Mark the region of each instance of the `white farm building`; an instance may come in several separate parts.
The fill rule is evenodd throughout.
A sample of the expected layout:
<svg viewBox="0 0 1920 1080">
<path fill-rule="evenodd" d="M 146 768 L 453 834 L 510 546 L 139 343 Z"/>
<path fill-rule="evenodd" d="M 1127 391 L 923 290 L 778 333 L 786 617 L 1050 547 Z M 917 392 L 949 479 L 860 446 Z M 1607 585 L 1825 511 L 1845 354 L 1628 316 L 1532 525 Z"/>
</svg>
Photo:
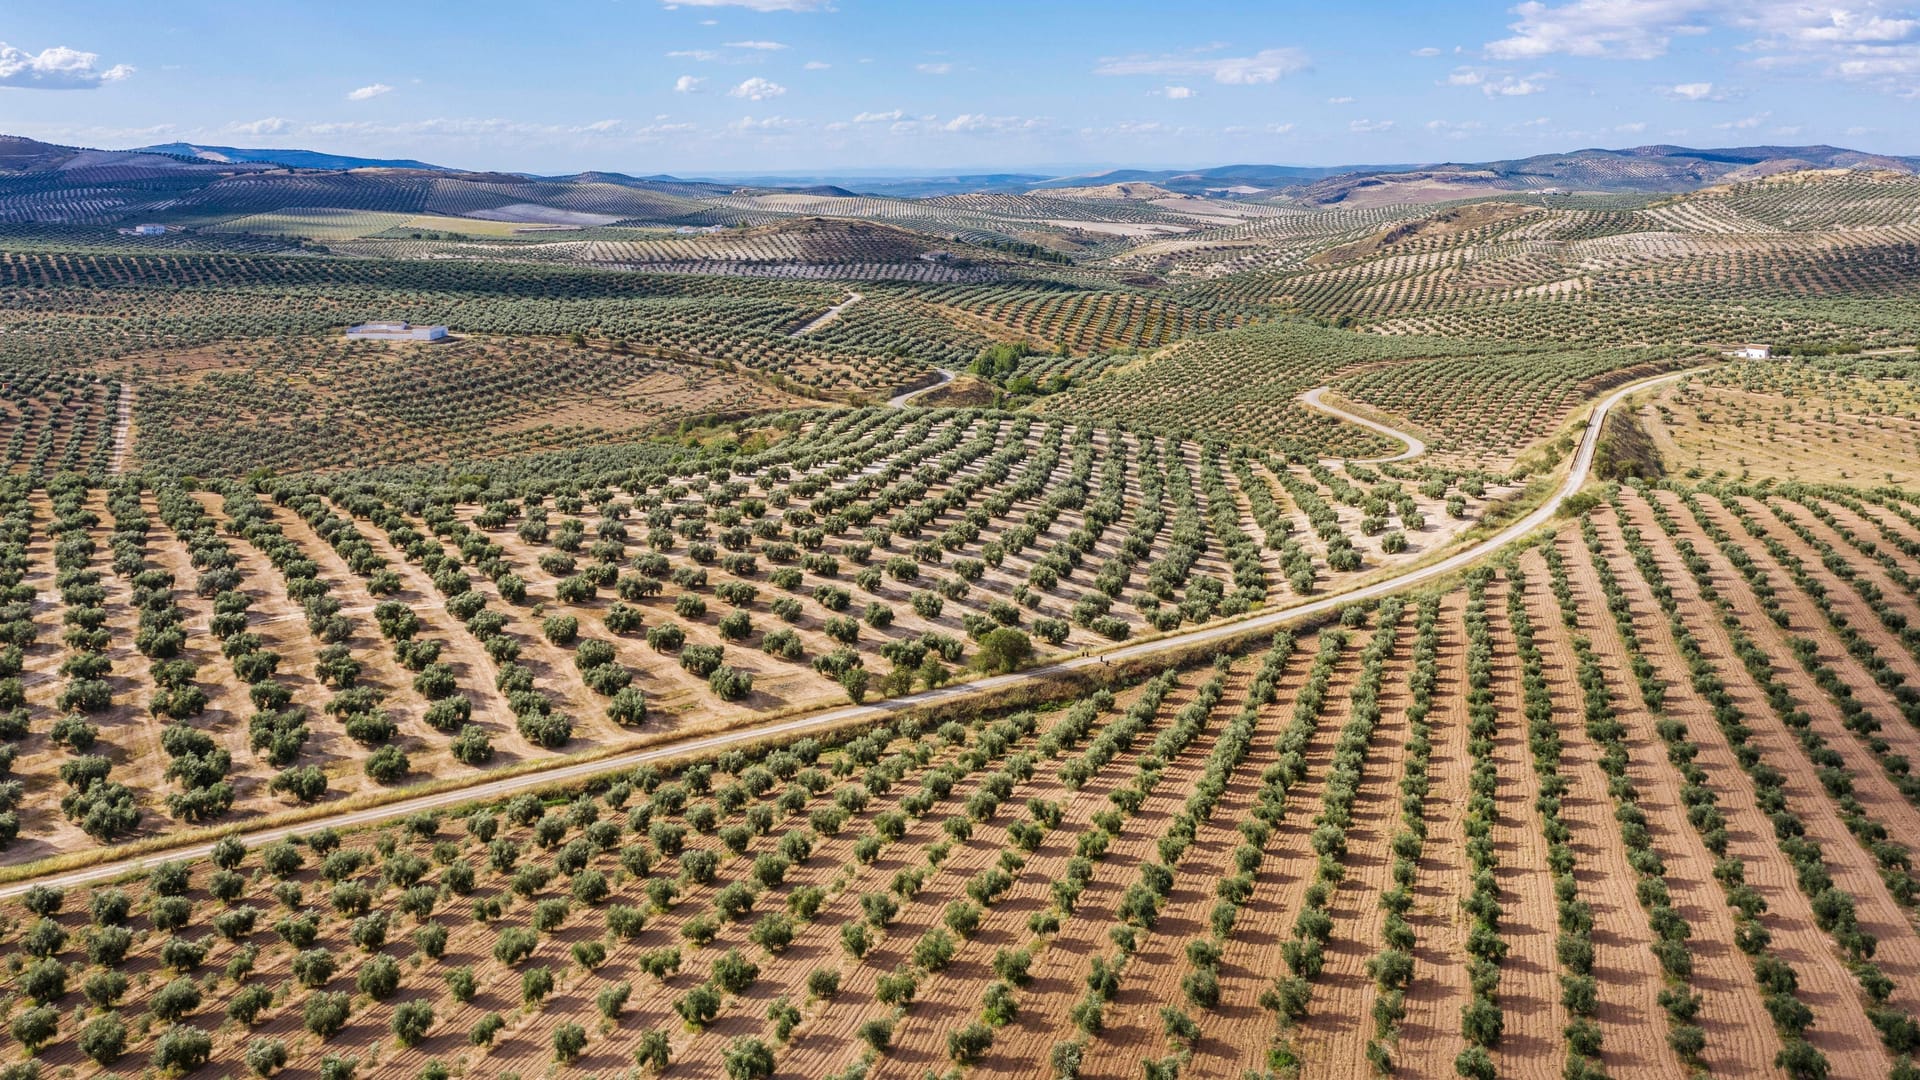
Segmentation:
<svg viewBox="0 0 1920 1080">
<path fill-rule="evenodd" d="M 447 328 L 443 325 L 415 326 L 405 321 L 393 322 L 371 322 L 350 326 L 344 335 L 350 340 L 402 341 L 439 341 L 447 338 Z"/>
<path fill-rule="evenodd" d="M 1732 354 L 1735 358 L 1751 360 L 1763 360 L 1772 358 L 1770 346 L 1763 344 L 1745 344 L 1734 349 Z"/>
</svg>

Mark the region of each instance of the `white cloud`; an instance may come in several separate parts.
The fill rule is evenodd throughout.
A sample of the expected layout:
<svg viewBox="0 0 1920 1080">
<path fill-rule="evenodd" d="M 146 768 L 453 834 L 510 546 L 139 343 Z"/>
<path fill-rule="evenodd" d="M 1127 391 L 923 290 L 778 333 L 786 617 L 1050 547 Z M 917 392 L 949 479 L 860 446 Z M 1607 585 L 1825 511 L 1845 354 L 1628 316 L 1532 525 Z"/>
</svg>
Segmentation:
<svg viewBox="0 0 1920 1080">
<path fill-rule="evenodd" d="M 759 132 L 768 133 L 788 131 L 806 126 L 805 121 L 776 115 L 758 119 L 746 116 L 727 125 L 730 130 L 742 132 Z"/>
<path fill-rule="evenodd" d="M 1327 99 L 1327 104 L 1332 105 L 1346 105 L 1355 103 L 1357 99 L 1352 96 L 1335 96 Z"/>
<path fill-rule="evenodd" d="M 708 8 L 717 7 L 740 7 L 759 12 L 809 12 L 833 10 L 827 0 L 668 0 L 662 5 L 670 10 L 682 7 Z"/>
<path fill-rule="evenodd" d="M 1424 125 L 1427 131 L 1451 139 L 1462 139 L 1469 138 L 1483 129 L 1484 125 L 1478 121 L 1457 122 L 1441 120 L 1431 120 Z"/>
<path fill-rule="evenodd" d="M 689 59 L 698 62 L 710 62 L 720 59 L 720 54 L 712 50 L 693 49 L 689 50 L 675 50 L 664 54 L 669 58 Z"/>
<path fill-rule="evenodd" d="M 726 47 L 730 48 L 760 51 L 777 51 L 789 48 L 784 43 L 762 40 L 746 40 L 725 43 Z"/>
<path fill-rule="evenodd" d="M 1235 136 L 1255 134 L 1284 135 L 1292 132 L 1296 125 L 1290 122 L 1283 123 L 1271 123 L 1257 127 L 1238 125 L 1229 126 L 1222 129 L 1223 134 Z"/>
<path fill-rule="evenodd" d="M 1613 129 L 1617 132 L 1624 134 L 1638 134 L 1644 131 L 1647 126 L 1644 122 L 1631 122 L 1618 125 Z"/>
<path fill-rule="evenodd" d="M 1478 87 L 1487 97 L 1509 97 L 1526 96 L 1546 90 L 1545 82 L 1552 78 L 1551 74 L 1543 72 L 1520 76 L 1494 73 L 1470 67 L 1463 66 L 1454 69 L 1441 85 L 1464 87 Z"/>
<path fill-rule="evenodd" d="M 1395 126 L 1395 122 L 1390 120 L 1378 121 L 1367 119 L 1361 119 L 1350 122 L 1348 126 L 1350 131 L 1356 133 L 1382 133 L 1392 130 Z"/>
<path fill-rule="evenodd" d="M 916 64 L 916 70 L 924 74 L 943 76 L 951 73 L 954 69 L 954 65 L 949 62 L 928 62 Z"/>
<path fill-rule="evenodd" d="M 1441 54 L 1441 50 L 1434 47 L 1423 47 L 1412 51 L 1411 55 L 1418 57 L 1434 57 Z"/>
<path fill-rule="evenodd" d="M 1920 45 L 1903 46 L 1855 46 L 1848 50 L 1845 57 L 1831 61 L 1829 71 L 1843 78 L 1892 82 L 1920 76 Z"/>
<path fill-rule="evenodd" d="M 1738 45 L 1762 68 L 1810 65 L 1833 77 L 1881 84 L 1883 89 L 1909 93 L 1906 81 L 1920 75 L 1920 19 L 1908 11 L 1892 12 L 1886 0 L 1569 0 L 1554 7 L 1539 0 L 1528 0 L 1511 9 L 1518 19 L 1509 26 L 1514 36 L 1487 43 L 1485 53 L 1495 59 L 1524 59 L 1556 54 L 1587 57 L 1647 60 L 1667 54 L 1674 38 L 1722 30 L 1754 32 L 1758 37 Z"/>
<path fill-rule="evenodd" d="M 291 120 L 279 117 L 268 117 L 252 121 L 231 123 L 227 127 L 228 131 L 238 135 L 255 136 L 264 136 L 284 134 L 294 126 Z"/>
<path fill-rule="evenodd" d="M 364 101 L 393 92 L 394 87 L 384 84 L 376 83 L 353 90 L 346 95 L 348 100 L 355 101 Z"/>
<path fill-rule="evenodd" d="M 1193 89 L 1185 86 L 1170 85 L 1153 92 L 1172 100 L 1186 100 L 1197 96 Z"/>
<path fill-rule="evenodd" d="M 1715 94 L 1714 84 L 1710 82 L 1694 82 L 1674 85 L 1665 91 L 1666 95 L 1677 99 L 1691 101 L 1718 100 L 1722 97 Z"/>
<path fill-rule="evenodd" d="M 1501 96 L 1507 97 L 1526 96 L 1542 92 L 1546 89 L 1544 81 L 1548 76 L 1541 74 L 1534 74 L 1524 77 L 1504 76 L 1499 79 L 1483 82 L 1480 88 L 1485 95 L 1490 97 Z"/>
<path fill-rule="evenodd" d="M 132 66 L 121 64 L 103 70 L 98 67 L 98 55 L 62 46 L 52 46 L 33 54 L 0 41 L 0 88 L 59 89 L 90 89 L 129 78 L 135 70 Z"/>
<path fill-rule="evenodd" d="M 962 113 L 939 126 L 939 130 L 950 133 L 971 133 L 1034 130 L 1047 126 L 1048 122 L 1044 119 L 1013 116 L 996 116 Z"/>
<path fill-rule="evenodd" d="M 1882 45 L 1900 42 L 1911 38 L 1920 27 L 1920 21 L 1913 18 L 1885 17 L 1873 11 L 1858 11 L 1826 5 L 1764 3 L 1757 5 L 1745 15 L 1744 22 L 1757 26 L 1761 31 L 1807 45 Z"/>
<path fill-rule="evenodd" d="M 1519 19 L 1509 26 L 1514 36 L 1487 43 L 1486 54 L 1497 59 L 1524 59 L 1556 54 L 1624 59 L 1650 59 L 1665 54 L 1673 36 L 1705 33 L 1707 28 L 1696 20 L 1725 0 L 1572 0 L 1554 8 L 1538 0 L 1528 0 L 1511 9 Z"/>
<path fill-rule="evenodd" d="M 1112 76 L 1144 75 L 1168 77 L 1190 76 L 1205 77 L 1225 85 L 1253 85 L 1273 83 L 1286 76 L 1304 70 L 1308 65 L 1308 56 L 1299 48 L 1285 47 L 1264 49 L 1250 56 L 1234 57 L 1208 56 L 1200 53 L 1154 56 L 1136 56 L 1104 59 L 1095 69 L 1094 74 Z"/>
<path fill-rule="evenodd" d="M 803 70 L 811 71 L 824 70 L 830 69 L 832 65 L 826 62 L 814 60 L 806 62 L 803 66 Z"/>
<path fill-rule="evenodd" d="M 730 96 L 757 102 L 780 96 L 786 93 L 786 87 L 767 79 L 756 76 L 745 80 L 728 92 Z"/>
<path fill-rule="evenodd" d="M 1724 130 L 1739 131 L 1756 129 L 1763 125 L 1771 116 L 1771 112 L 1763 112 L 1758 114 L 1727 122 L 1716 125 L 1717 129 Z"/>
<path fill-rule="evenodd" d="M 854 117 L 852 122 L 858 124 L 896 122 L 905 118 L 904 110 L 896 109 L 884 112 L 861 112 Z"/>
<path fill-rule="evenodd" d="M 682 94 L 699 92 L 698 88 L 700 84 L 706 81 L 704 78 L 687 75 L 681 75 L 675 80 L 674 91 Z"/>
</svg>

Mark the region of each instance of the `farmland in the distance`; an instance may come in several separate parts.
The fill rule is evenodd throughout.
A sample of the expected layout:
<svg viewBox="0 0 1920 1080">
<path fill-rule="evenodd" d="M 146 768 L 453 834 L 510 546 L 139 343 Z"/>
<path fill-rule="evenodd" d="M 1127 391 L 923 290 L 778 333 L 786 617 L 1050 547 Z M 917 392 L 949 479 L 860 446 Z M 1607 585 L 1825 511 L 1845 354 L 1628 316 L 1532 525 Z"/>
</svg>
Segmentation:
<svg viewBox="0 0 1920 1080">
<path fill-rule="evenodd" d="M 1138 182 L 920 198 L 618 178 L 141 164 L 0 172 L 0 1080 L 93 1076 L 938 1078 L 959 1077 L 1912 1077 L 1920 1074 L 1920 777 L 1920 448 L 1913 177 L 1888 171 L 1800 171 L 1675 194 L 1510 192 L 1434 205 L 1315 202 L 1311 191 L 1186 195 Z M 343 327 L 374 318 L 449 326 L 442 344 L 346 342 Z M 1779 359 L 1731 360 L 1743 343 L 1768 343 Z"/>
</svg>

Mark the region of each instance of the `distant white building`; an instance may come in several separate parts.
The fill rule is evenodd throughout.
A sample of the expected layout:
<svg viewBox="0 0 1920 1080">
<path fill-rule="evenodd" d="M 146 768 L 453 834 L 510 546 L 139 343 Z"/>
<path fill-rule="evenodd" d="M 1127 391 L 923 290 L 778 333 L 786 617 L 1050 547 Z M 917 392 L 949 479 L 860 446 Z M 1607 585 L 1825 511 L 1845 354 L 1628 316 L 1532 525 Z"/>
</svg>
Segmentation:
<svg viewBox="0 0 1920 1080">
<path fill-rule="evenodd" d="M 1763 344 L 1745 344 L 1735 349 L 1732 354 L 1735 358 L 1753 360 L 1763 360 L 1772 358 L 1770 346 Z"/>
<path fill-rule="evenodd" d="M 159 224 L 138 224 L 131 230 L 132 234 L 138 236 L 157 236 L 164 235 L 167 231 L 167 227 Z"/>
<path fill-rule="evenodd" d="M 404 321 L 392 322 L 371 322 L 350 326 L 344 335 L 351 340 L 410 341 L 439 341 L 447 338 L 447 329 L 444 325 L 416 326 Z"/>
</svg>

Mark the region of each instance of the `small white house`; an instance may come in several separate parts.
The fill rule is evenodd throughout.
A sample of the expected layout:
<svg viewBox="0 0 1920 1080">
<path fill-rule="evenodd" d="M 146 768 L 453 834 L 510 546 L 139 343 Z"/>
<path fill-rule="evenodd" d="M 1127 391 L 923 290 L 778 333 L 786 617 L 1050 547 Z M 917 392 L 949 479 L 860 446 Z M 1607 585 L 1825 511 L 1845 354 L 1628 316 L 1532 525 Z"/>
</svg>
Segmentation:
<svg viewBox="0 0 1920 1080">
<path fill-rule="evenodd" d="M 1763 344 L 1745 344 L 1735 349 L 1732 354 L 1735 358 L 1753 360 L 1763 360 L 1772 358 L 1770 346 Z"/>
<path fill-rule="evenodd" d="M 439 341 L 447 338 L 447 329 L 445 325 L 415 326 L 405 321 L 392 322 L 371 322 L 349 326 L 345 336 L 350 340 L 408 341 Z"/>
<path fill-rule="evenodd" d="M 167 231 L 166 226 L 158 224 L 140 224 L 133 227 L 131 231 L 135 236 L 157 236 L 164 235 Z"/>
</svg>

